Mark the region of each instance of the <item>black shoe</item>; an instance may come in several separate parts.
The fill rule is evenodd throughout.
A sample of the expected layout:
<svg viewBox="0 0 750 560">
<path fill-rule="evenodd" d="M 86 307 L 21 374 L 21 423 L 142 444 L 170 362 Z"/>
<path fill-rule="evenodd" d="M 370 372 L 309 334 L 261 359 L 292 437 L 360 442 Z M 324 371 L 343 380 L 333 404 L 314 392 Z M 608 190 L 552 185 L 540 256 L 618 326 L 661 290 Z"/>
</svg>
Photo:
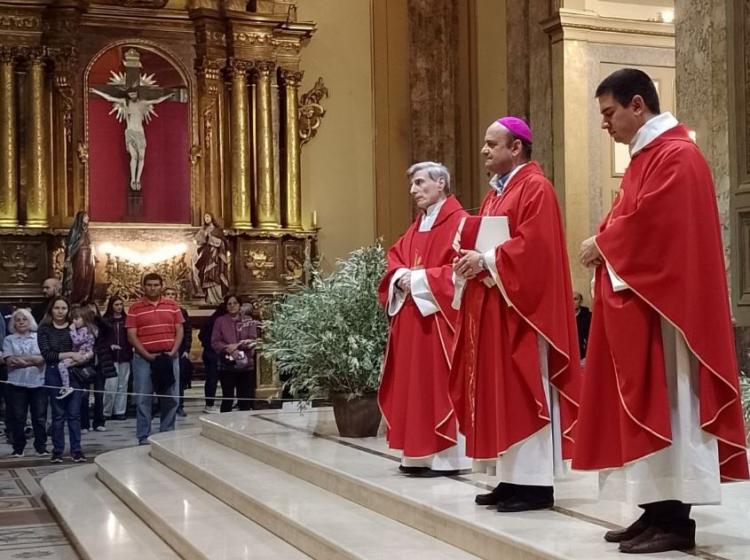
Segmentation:
<svg viewBox="0 0 750 560">
<path fill-rule="evenodd" d="M 411 473 L 409 476 L 416 478 L 431 478 L 453 476 L 460 474 L 461 470 L 434 470 L 429 468 L 425 468 L 427 469 L 417 472 Z"/>
<path fill-rule="evenodd" d="M 633 539 L 621 542 L 619 548 L 619 552 L 631 554 L 652 554 L 674 550 L 687 551 L 695 548 L 695 521 L 691 519 L 674 521 L 668 526 L 657 524 L 651 526 Z"/>
<path fill-rule="evenodd" d="M 616 530 L 611 530 L 605 533 L 604 538 L 607 542 L 617 542 L 617 543 L 633 539 L 648 529 L 651 523 L 651 518 L 647 509 L 640 517 L 627 528 Z"/>
<path fill-rule="evenodd" d="M 123 421 L 127 418 L 125 414 L 121 414 L 123 415 L 116 415 L 112 416 L 112 420 L 117 421 Z"/>
<path fill-rule="evenodd" d="M 176 412 L 177 416 L 184 417 L 188 416 L 187 415 L 183 408 L 178 408 Z"/>
<path fill-rule="evenodd" d="M 72 453 L 71 458 L 73 462 L 78 463 L 86 462 L 87 460 L 86 458 L 81 451 L 77 451 Z"/>
<path fill-rule="evenodd" d="M 52 463 L 61 463 L 63 462 L 63 458 L 62 453 L 58 452 L 53 452 L 50 461 Z"/>
<path fill-rule="evenodd" d="M 508 483 L 501 482 L 498 486 L 489 493 L 481 494 L 475 496 L 475 502 L 477 505 L 490 506 L 495 506 L 501 501 L 509 499 L 514 491 L 515 485 Z"/>
<path fill-rule="evenodd" d="M 518 512 L 553 508 L 554 502 L 554 496 L 553 487 L 522 485 L 516 485 L 515 490 L 510 498 L 498 502 L 497 507 L 497 512 Z"/>
<path fill-rule="evenodd" d="M 401 473 L 408 474 L 415 474 L 422 471 L 429 470 L 428 467 L 412 467 L 401 465 L 399 465 L 398 469 Z"/>
</svg>

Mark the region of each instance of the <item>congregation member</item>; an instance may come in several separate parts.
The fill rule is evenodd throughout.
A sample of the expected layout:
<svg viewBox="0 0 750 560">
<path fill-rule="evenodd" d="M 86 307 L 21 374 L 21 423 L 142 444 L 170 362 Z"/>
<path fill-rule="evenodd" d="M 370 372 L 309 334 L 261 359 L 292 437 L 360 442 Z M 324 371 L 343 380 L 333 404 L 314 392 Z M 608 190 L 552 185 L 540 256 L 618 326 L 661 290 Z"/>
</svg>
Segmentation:
<svg viewBox="0 0 750 560">
<path fill-rule="evenodd" d="M 31 306 L 31 313 L 38 325 L 42 321 L 52 300 L 61 294 L 61 282 L 55 278 L 46 278 L 42 285 L 42 293 L 44 297 L 44 300 Z"/>
<path fill-rule="evenodd" d="M 10 333 L 3 340 L 3 359 L 8 371 L 8 383 L 5 388 L 7 397 L 7 403 L 12 419 L 9 426 L 13 431 L 12 439 L 13 451 L 10 457 L 23 458 L 26 441 L 24 431 L 27 416 L 30 412 L 34 438 L 34 448 L 38 457 L 49 456 L 46 447 L 47 438 L 46 425 L 48 398 L 47 391 L 43 388 L 45 372 L 44 361 L 39 348 L 37 338 L 37 324 L 28 309 L 18 309 L 12 313 L 9 327 Z"/>
<path fill-rule="evenodd" d="M 493 176 L 479 215 L 508 217 L 510 239 L 484 252 L 461 248 L 461 257 L 455 264 L 456 275 L 467 280 L 457 322 L 455 351 L 451 379 L 451 393 L 462 432 L 467 436 L 467 454 L 475 460 L 475 470 L 496 475 L 500 482 L 492 492 L 475 497 L 477 504 L 494 505 L 500 513 L 550 508 L 554 502 L 553 482 L 555 474 L 562 474 L 563 459 L 571 456 L 580 385 L 580 368 L 569 267 L 561 215 L 554 188 L 537 163 L 531 160 L 532 131 L 523 119 L 505 116 L 488 126 L 482 150 L 486 168 Z"/>
<path fill-rule="evenodd" d="M 132 362 L 133 384 L 136 406 L 136 435 L 139 446 L 147 444 L 151 433 L 152 411 L 152 393 L 158 394 L 160 409 L 160 432 L 174 430 L 176 413 L 179 402 L 179 358 L 178 353 L 183 339 L 183 317 L 179 307 L 174 301 L 162 296 L 163 280 L 158 273 L 148 273 L 143 276 L 142 283 L 144 297 L 138 300 L 130 307 L 125 323 L 129 341 L 135 352 Z"/>
<path fill-rule="evenodd" d="M 748 466 L 738 384 L 738 375 L 718 211 L 710 168 L 685 127 L 668 112 L 661 112 L 658 95 L 650 76 L 637 69 L 621 69 L 608 76 L 596 89 L 603 129 L 618 143 L 627 144 L 632 158 L 610 212 L 601 223 L 597 234 L 583 242 L 579 257 L 584 266 L 595 267 L 593 311 L 573 466 L 579 469 L 601 469 L 600 484 L 602 498 L 619 498 L 640 506 L 644 513 L 628 528 L 606 532 L 605 540 L 618 543 L 621 552 L 647 554 L 695 547 L 695 522 L 690 517 L 691 505 L 721 503 L 720 481 L 747 480 Z"/>
<path fill-rule="evenodd" d="M 582 361 L 585 359 L 590 329 L 591 319 L 591 312 L 589 308 L 582 305 L 583 301 L 583 297 L 581 293 L 574 291 L 573 298 L 575 315 L 578 338 L 579 354 Z"/>
<path fill-rule="evenodd" d="M 400 470 L 413 476 L 428 477 L 454 474 L 471 467 L 471 460 L 466 457 L 464 438 L 459 435 L 448 386 L 456 311 L 452 306 L 454 291 L 452 261 L 455 255 L 452 244 L 460 222 L 467 214 L 450 190 L 450 173 L 441 163 L 427 161 L 412 165 L 407 172 L 411 196 L 419 211 L 411 226 L 389 251 L 387 257 L 387 271 L 379 286 L 379 297 L 390 318 L 390 325 L 378 402 L 386 422 L 388 446 L 402 452 Z"/>
<path fill-rule="evenodd" d="M 82 396 L 81 419 L 82 432 L 93 430 L 101 432 L 106 431 L 106 420 L 104 410 L 105 388 L 108 380 L 118 377 L 114 362 L 114 355 L 109 343 L 111 327 L 100 315 L 98 307 L 93 302 L 83 306 L 72 305 L 71 310 L 71 321 L 79 314 L 94 336 L 94 361 L 93 366 L 95 373 L 94 377 L 84 386 L 86 390 Z M 90 414 L 90 406 L 89 391 L 93 387 L 93 414 Z"/>
<path fill-rule="evenodd" d="M 226 313 L 218 317 L 213 325 L 211 342 L 212 348 L 219 357 L 219 380 L 222 391 L 222 399 L 219 412 L 228 412 L 232 410 L 235 393 L 238 400 L 238 409 L 244 411 L 252 409 L 256 382 L 254 355 L 251 345 L 252 341 L 257 338 L 257 324 L 247 315 L 242 313 L 243 304 L 238 296 L 230 294 L 225 297 L 223 303 Z"/>
<path fill-rule="evenodd" d="M 202 359 L 204 367 L 204 374 L 205 378 L 204 385 L 205 406 L 203 412 L 207 414 L 219 413 L 221 411 L 214 406 L 215 399 L 218 382 L 218 369 L 219 355 L 212 349 L 211 340 L 213 329 L 216 319 L 226 313 L 226 310 L 223 301 L 212 314 L 208 317 L 206 322 L 200 327 L 198 337 L 202 347 Z"/>
<path fill-rule="evenodd" d="M 80 415 L 82 394 L 81 385 L 75 374 L 71 376 L 70 385 L 74 392 L 62 399 L 57 399 L 62 382 L 58 368 L 60 361 L 66 359 L 72 359 L 74 366 L 83 367 L 89 362 L 83 352 L 73 352 L 73 343 L 70 333 L 69 305 L 66 299 L 57 295 L 51 300 L 49 309 L 38 328 L 38 345 L 45 362 L 45 383 L 48 387 L 49 400 L 52 412 L 51 436 L 53 448 L 51 459 L 51 463 L 62 463 L 65 446 L 65 428 L 67 424 L 71 458 L 75 462 L 85 462 L 86 459 L 82 452 Z"/>
<path fill-rule="evenodd" d="M 103 411 L 105 419 L 120 420 L 126 420 L 128 380 L 130 376 L 133 353 L 132 347 L 128 341 L 125 324 L 127 316 L 123 298 L 116 294 L 109 298 L 105 312 L 104 319 L 109 326 L 105 338 L 105 342 L 112 351 L 116 376 L 106 379 Z"/>
<path fill-rule="evenodd" d="M 179 360 L 180 377 L 179 396 L 179 403 L 177 411 L 177 415 L 186 418 L 187 414 L 184 410 L 184 390 L 189 387 L 189 383 L 192 376 L 192 365 L 189 356 L 192 346 L 192 326 L 188 311 L 185 307 L 179 306 L 178 299 L 178 293 L 175 288 L 169 287 L 164 290 L 164 297 L 176 302 L 180 309 L 183 319 L 183 340 L 178 352 Z"/>
</svg>

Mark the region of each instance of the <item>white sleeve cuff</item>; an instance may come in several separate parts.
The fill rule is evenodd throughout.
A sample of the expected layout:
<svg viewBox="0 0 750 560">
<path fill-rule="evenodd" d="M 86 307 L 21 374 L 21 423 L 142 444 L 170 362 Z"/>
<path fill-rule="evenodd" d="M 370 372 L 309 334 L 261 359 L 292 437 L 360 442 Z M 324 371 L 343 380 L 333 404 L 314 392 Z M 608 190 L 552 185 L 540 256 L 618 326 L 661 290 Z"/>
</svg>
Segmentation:
<svg viewBox="0 0 750 560">
<path fill-rule="evenodd" d="M 389 316 L 394 316 L 399 312 L 406 299 L 406 294 L 401 290 L 397 289 L 397 283 L 403 276 L 409 272 L 409 269 L 403 268 L 399 268 L 393 275 L 390 282 L 388 296 L 388 304 L 387 311 Z"/>
<path fill-rule="evenodd" d="M 427 279 L 425 268 L 411 271 L 411 294 L 413 299 L 421 314 L 426 317 L 439 311 L 438 305 L 431 292 Z"/>
<path fill-rule="evenodd" d="M 496 248 L 492 248 L 482 254 L 485 262 L 486 269 L 490 276 L 492 280 L 491 282 L 487 282 L 491 279 L 488 278 L 484 280 L 485 285 L 491 287 L 499 283 L 499 275 L 497 267 L 496 258 Z"/>
</svg>

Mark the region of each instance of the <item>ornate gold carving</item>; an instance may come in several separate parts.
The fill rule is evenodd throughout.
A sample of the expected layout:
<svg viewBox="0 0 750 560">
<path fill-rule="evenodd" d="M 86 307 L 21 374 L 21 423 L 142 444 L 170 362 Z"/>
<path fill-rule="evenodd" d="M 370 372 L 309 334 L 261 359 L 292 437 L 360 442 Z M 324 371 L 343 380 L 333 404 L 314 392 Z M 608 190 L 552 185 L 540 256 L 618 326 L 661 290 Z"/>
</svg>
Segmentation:
<svg viewBox="0 0 750 560">
<path fill-rule="evenodd" d="M 79 142 L 76 150 L 79 161 L 82 165 L 86 165 L 88 163 L 89 155 L 89 151 L 88 144 L 83 142 Z"/>
<path fill-rule="evenodd" d="M 48 191 L 50 183 L 48 174 L 49 168 L 49 136 L 48 115 L 45 91 L 45 70 L 43 65 L 45 50 L 40 48 L 33 48 L 28 50 L 28 56 L 30 63 L 27 73 L 28 92 L 26 149 L 27 163 L 27 172 L 26 225 L 32 227 L 47 227 L 49 223 L 48 209 L 49 199 Z"/>
<path fill-rule="evenodd" d="M 190 160 L 192 165 L 196 165 L 202 156 L 202 151 L 199 145 L 193 145 L 190 150 L 189 154 Z"/>
<path fill-rule="evenodd" d="M 18 140 L 16 122 L 15 88 L 16 78 L 13 61 L 14 54 L 13 49 L 2 47 L 0 51 L 0 127 L 3 131 L 0 141 L 0 226 L 8 226 L 13 227 L 18 225 Z"/>
<path fill-rule="evenodd" d="M 285 85 L 288 85 L 294 87 L 298 87 L 300 84 L 304 73 L 298 70 L 282 68 L 280 71 L 281 78 Z"/>
<path fill-rule="evenodd" d="M 269 274 L 276 266 L 272 255 L 260 248 L 251 249 L 250 248 L 243 250 L 244 265 L 249 271 L 254 280 L 269 280 Z"/>
<path fill-rule="evenodd" d="M 39 255 L 29 254 L 28 247 L 26 244 L 18 243 L 3 245 L 0 255 L 0 268 L 2 268 L 4 275 L 15 283 L 26 283 L 31 275 L 32 277 L 39 267 L 38 260 L 34 257 Z"/>
<path fill-rule="evenodd" d="M 61 99 L 63 108 L 63 122 L 65 139 L 69 145 L 72 141 L 73 115 L 74 104 L 73 100 L 75 71 L 77 64 L 77 49 L 70 47 L 51 50 L 49 54 L 53 59 L 55 63 L 55 68 L 54 81 L 55 87 Z"/>
<path fill-rule="evenodd" d="M 168 0 L 119 0 L 119 4 L 122 6 L 129 7 L 157 8 L 162 8 L 166 5 Z"/>
<path fill-rule="evenodd" d="M 51 260 L 53 276 L 58 279 L 62 281 L 65 256 L 65 250 L 63 246 L 58 247 L 52 251 Z"/>
<path fill-rule="evenodd" d="M 273 37 L 271 34 L 263 33 L 257 33 L 245 32 L 239 31 L 241 32 L 234 32 L 232 35 L 233 42 L 242 44 L 243 46 L 262 47 L 269 46 L 273 46 Z"/>
<path fill-rule="evenodd" d="M 166 285 L 177 289 L 180 299 L 185 299 L 189 294 L 191 278 L 191 272 L 183 253 L 161 262 L 144 266 L 110 254 L 106 254 L 105 273 L 107 285 L 106 296 L 118 294 L 126 300 L 137 299 L 143 295 L 141 283 L 142 276 L 148 272 L 155 272 L 161 275 Z"/>
<path fill-rule="evenodd" d="M 285 253 L 284 260 L 284 271 L 280 277 L 289 284 L 301 284 L 304 280 L 306 269 L 306 258 L 303 246 L 297 243 L 285 243 L 284 248 Z"/>
<path fill-rule="evenodd" d="M 20 30 L 29 31 L 40 31 L 42 28 L 42 18 L 39 16 L 15 15 L 11 14 L 6 14 L 4 15 L 0 15 L 0 29 Z"/>
<path fill-rule="evenodd" d="M 256 206 L 257 226 L 262 229 L 276 229 L 280 227 L 280 210 L 274 182 L 274 147 L 272 93 L 272 77 L 275 81 L 275 65 L 272 61 L 262 60 L 255 63 L 257 72 L 256 89 L 256 113 L 255 117 L 257 142 L 257 196 L 255 200 Z"/>
<path fill-rule="evenodd" d="M 300 98 L 299 115 L 299 133 L 302 145 L 306 144 L 316 135 L 326 111 L 321 104 L 323 98 L 329 96 L 328 90 L 324 85 L 322 77 L 319 77 L 314 86 L 307 92 L 302 94 Z"/>
</svg>

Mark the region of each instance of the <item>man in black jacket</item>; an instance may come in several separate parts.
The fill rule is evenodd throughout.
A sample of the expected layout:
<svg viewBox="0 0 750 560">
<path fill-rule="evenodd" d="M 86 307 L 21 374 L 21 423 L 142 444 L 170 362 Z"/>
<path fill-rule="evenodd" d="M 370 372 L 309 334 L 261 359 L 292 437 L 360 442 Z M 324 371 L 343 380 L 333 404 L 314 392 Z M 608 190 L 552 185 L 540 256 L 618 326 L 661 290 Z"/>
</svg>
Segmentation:
<svg viewBox="0 0 750 560">
<path fill-rule="evenodd" d="M 189 356 L 192 345 L 192 329 L 191 322 L 188 311 L 181 305 L 180 308 L 184 321 L 183 326 L 184 334 L 179 351 L 180 375 L 180 380 L 179 395 L 180 399 L 177 411 L 177 415 L 186 418 L 187 414 L 184 410 L 184 392 L 185 388 L 190 386 L 190 380 L 192 376 L 192 364 Z M 179 304 L 178 297 L 178 293 L 175 288 L 169 287 L 163 291 L 164 297 L 172 300 Z"/>
<path fill-rule="evenodd" d="M 573 297 L 576 320 L 578 336 L 579 351 L 581 360 L 585 359 L 591 321 L 591 313 L 588 307 L 582 305 L 583 298 L 581 293 L 574 292 Z"/>
</svg>

